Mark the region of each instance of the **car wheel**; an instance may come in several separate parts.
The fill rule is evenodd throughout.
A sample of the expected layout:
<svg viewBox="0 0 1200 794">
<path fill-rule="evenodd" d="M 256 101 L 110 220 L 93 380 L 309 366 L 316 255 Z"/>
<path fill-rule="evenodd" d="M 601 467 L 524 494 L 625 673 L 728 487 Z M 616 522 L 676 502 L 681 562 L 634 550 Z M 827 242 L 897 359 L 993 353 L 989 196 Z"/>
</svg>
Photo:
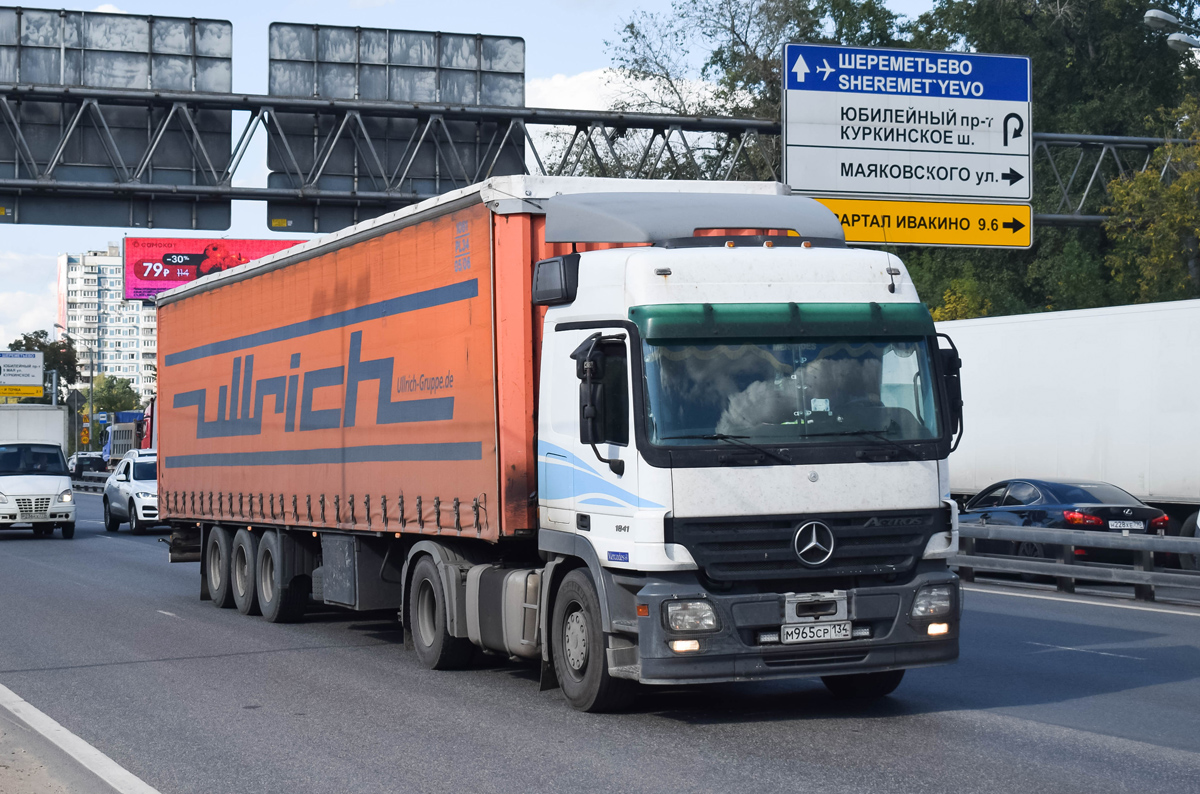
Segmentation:
<svg viewBox="0 0 1200 794">
<path fill-rule="evenodd" d="M 905 672 L 904 670 L 831 676 L 822 676 L 821 681 L 837 698 L 852 699 L 878 699 L 891 694 L 900 684 Z"/>
<path fill-rule="evenodd" d="M 1026 541 L 1016 543 L 1015 555 L 1022 558 L 1031 559 L 1044 559 L 1048 557 L 1042 544 Z M 1028 573 L 1021 573 L 1020 578 L 1026 582 L 1044 582 L 1053 581 L 1052 577 Z"/>
<path fill-rule="evenodd" d="M 110 532 L 114 532 L 118 531 L 121 522 L 112 515 L 109 501 L 105 497 L 103 504 L 103 520 L 106 531 Z"/>
<path fill-rule="evenodd" d="M 62 538 L 65 539 L 73 539 L 75 535 L 75 522 L 62 525 L 60 529 Z"/>
<path fill-rule="evenodd" d="M 1190 554 L 1182 553 L 1178 555 L 1181 569 L 1193 571 L 1200 570 L 1200 554 Z M 1194 538 L 1198 536 L 1197 527 L 1198 517 L 1200 514 L 1194 513 L 1185 521 L 1180 531 L 1180 537 Z"/>
<path fill-rule="evenodd" d="M 136 504 L 131 500 L 128 505 L 128 511 L 130 530 L 133 535 L 142 535 L 145 531 L 145 526 L 138 517 L 137 513 Z"/>
<path fill-rule="evenodd" d="M 619 710 L 629 705 L 635 694 L 634 684 L 631 680 L 614 678 L 609 674 L 606 650 L 606 638 L 602 628 L 599 601 L 592 579 L 585 569 L 576 569 L 566 575 L 558 589 L 553 610 L 551 652 L 556 673 L 564 694 L 572 706 L 580 711 L 599 712 Z"/>
</svg>

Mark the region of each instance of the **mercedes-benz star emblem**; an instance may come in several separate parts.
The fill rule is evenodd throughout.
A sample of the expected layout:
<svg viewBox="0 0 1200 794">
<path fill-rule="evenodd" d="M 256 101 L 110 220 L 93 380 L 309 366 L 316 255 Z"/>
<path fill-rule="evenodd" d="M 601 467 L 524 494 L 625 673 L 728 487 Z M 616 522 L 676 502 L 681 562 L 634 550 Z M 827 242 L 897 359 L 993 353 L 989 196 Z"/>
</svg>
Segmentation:
<svg viewBox="0 0 1200 794">
<path fill-rule="evenodd" d="M 833 554 L 835 542 L 834 535 L 828 526 L 818 521 L 811 521 L 800 526 L 796 533 L 793 544 L 797 556 L 801 563 L 809 567 L 818 567 L 829 561 Z"/>
</svg>

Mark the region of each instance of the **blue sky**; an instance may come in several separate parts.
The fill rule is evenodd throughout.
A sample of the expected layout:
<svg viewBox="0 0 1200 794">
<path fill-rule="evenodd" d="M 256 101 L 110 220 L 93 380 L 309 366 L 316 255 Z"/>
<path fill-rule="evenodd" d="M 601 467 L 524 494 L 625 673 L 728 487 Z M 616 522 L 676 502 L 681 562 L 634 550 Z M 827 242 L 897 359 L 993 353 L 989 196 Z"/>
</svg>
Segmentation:
<svg viewBox="0 0 1200 794">
<path fill-rule="evenodd" d="M 186 17 L 196 15 L 233 21 L 234 57 L 233 85 L 236 92 L 265 93 L 267 68 L 266 45 L 268 25 L 276 21 L 459 32 L 476 32 L 522 36 L 526 42 L 527 104 L 546 106 L 601 106 L 603 81 L 595 74 L 611 64 L 605 41 L 618 38 L 617 27 L 636 9 L 669 11 L 670 0 L 541 0 L 531 1 L 461 0 L 445 3 L 402 0 L 297 0 L 273 2 L 210 0 L 206 3 L 124 0 L 109 5 L 63 3 L 71 8 Z M 23 332 L 50 328 L 55 320 L 56 255 L 106 247 L 107 241 L 119 241 L 127 230 L 90 227 L 5 226 L 0 226 L 0 347 Z M 270 237 L 264 226 L 265 206 L 256 202 L 236 202 L 233 225 L 225 234 L 232 237 Z M 933 0 L 888 0 L 888 5 L 897 12 L 912 17 L 930 8 Z M 247 164 L 263 157 L 262 149 L 247 154 Z M 238 174 L 254 177 L 265 173 L 265 167 L 254 173 L 244 167 Z M 188 233 L 162 229 L 162 236 L 193 236 Z M 42 7 L 60 7 L 53 3 L 33 3 Z"/>
</svg>

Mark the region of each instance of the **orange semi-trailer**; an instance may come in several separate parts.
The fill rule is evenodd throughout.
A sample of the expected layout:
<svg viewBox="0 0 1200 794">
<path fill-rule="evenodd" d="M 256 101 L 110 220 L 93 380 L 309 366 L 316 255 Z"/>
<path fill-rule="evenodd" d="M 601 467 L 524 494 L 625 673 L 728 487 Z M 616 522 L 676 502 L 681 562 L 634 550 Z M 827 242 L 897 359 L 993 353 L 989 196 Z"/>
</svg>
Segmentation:
<svg viewBox="0 0 1200 794">
<path fill-rule="evenodd" d="M 434 669 L 462 665 L 474 647 L 542 662 L 543 683 L 559 685 L 576 708 L 602 711 L 628 699 L 632 682 L 670 683 L 820 675 L 834 691 L 876 697 L 894 690 L 904 669 L 956 659 L 960 598 L 946 559 L 957 546 L 956 513 L 946 491 L 945 460 L 958 424 L 956 355 L 939 347 L 930 318 L 897 258 L 884 253 L 847 250 L 835 215 L 775 183 L 714 184 L 504 177 L 457 191 L 164 293 L 158 300 L 160 507 L 172 526 L 171 559 L 202 561 L 201 597 L 276 621 L 296 620 L 312 601 L 360 609 L 396 608 L 421 662 Z"/>
</svg>

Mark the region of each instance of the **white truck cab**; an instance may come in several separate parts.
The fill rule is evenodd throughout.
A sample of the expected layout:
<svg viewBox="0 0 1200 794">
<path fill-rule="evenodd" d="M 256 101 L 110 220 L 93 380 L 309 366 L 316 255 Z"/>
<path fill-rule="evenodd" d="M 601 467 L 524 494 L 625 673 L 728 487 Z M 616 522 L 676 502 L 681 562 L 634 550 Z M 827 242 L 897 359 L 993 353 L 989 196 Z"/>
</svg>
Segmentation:
<svg viewBox="0 0 1200 794">
<path fill-rule="evenodd" d="M 69 473 L 63 451 L 66 429 L 66 408 L 57 406 L 18 404 L 0 406 L 0 529 L 10 529 L 19 526 L 31 528 L 36 536 L 49 536 L 57 526 L 64 539 L 74 538 L 76 510 Z"/>
</svg>

